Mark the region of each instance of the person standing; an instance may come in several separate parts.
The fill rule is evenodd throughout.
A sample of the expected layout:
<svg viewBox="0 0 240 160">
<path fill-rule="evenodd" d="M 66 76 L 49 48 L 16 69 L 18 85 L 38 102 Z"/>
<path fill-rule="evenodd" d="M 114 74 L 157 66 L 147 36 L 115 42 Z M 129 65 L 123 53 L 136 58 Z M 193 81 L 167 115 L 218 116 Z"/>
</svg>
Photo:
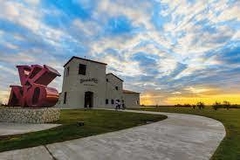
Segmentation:
<svg viewBox="0 0 240 160">
<path fill-rule="evenodd" d="M 121 103 L 122 107 L 123 110 L 127 108 L 125 108 L 124 100 L 122 100 L 122 105 Z"/>
<path fill-rule="evenodd" d="M 116 110 L 120 109 L 120 101 L 117 99 L 115 102 L 115 108 Z"/>
</svg>

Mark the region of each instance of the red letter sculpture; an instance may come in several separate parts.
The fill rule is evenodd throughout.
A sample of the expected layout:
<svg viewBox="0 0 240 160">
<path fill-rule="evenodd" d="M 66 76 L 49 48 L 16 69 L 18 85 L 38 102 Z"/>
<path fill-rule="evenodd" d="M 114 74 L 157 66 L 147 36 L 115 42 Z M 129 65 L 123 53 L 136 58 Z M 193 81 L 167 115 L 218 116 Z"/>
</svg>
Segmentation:
<svg viewBox="0 0 240 160">
<path fill-rule="evenodd" d="M 57 103 L 59 96 L 58 92 L 55 88 L 47 87 L 48 84 L 55 78 L 60 75 L 58 71 L 46 65 L 42 66 L 38 65 L 30 65 L 32 66 L 24 65 L 21 65 L 17 66 L 19 74 L 20 80 L 22 86 L 11 85 L 11 91 L 9 100 L 8 105 L 11 106 L 33 107 L 49 107 L 53 106 Z"/>
</svg>

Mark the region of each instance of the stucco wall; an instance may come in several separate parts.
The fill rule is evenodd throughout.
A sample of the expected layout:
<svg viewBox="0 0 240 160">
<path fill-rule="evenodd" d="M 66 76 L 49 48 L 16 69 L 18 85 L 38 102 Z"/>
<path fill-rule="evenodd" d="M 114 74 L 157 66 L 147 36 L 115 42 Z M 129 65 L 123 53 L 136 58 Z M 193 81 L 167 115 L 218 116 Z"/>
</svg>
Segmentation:
<svg viewBox="0 0 240 160">
<path fill-rule="evenodd" d="M 140 103 L 140 95 L 138 94 L 124 93 L 123 95 L 126 108 L 139 107 L 141 106 L 139 105 Z"/>
<path fill-rule="evenodd" d="M 108 104 L 105 104 L 105 107 L 111 108 L 115 108 L 115 104 L 111 104 L 111 100 L 114 100 L 114 103 L 116 103 L 115 102 L 118 98 L 120 101 L 123 100 L 123 81 L 122 81 L 116 77 L 112 74 L 108 74 L 107 73 L 106 78 L 109 81 L 106 81 L 106 99 L 108 99 Z M 118 89 L 115 88 L 118 87 Z"/>
<path fill-rule="evenodd" d="M 106 65 L 100 62 L 93 61 L 80 58 L 73 57 L 64 67 L 63 81 L 62 90 L 59 101 L 56 106 L 64 108 L 84 108 L 85 96 L 85 92 L 93 92 L 93 107 L 96 108 L 100 107 L 115 108 L 115 103 L 118 98 L 122 104 L 122 100 L 126 101 L 125 102 L 125 106 L 130 107 L 137 107 L 137 100 L 139 103 L 139 94 L 128 94 L 123 94 L 123 82 L 120 78 L 113 74 L 106 74 Z M 79 74 L 79 64 L 83 64 L 86 65 L 86 75 Z M 67 94 L 66 99 L 66 103 L 64 103 L 64 95 L 65 91 Z M 108 100 L 108 104 L 106 104 L 106 100 Z M 67 72 L 69 66 L 69 72 Z M 115 102 L 112 104 L 112 100 Z"/>
<path fill-rule="evenodd" d="M 84 104 L 85 92 L 90 91 L 94 93 L 93 96 L 94 98 L 93 107 L 101 107 L 105 105 L 106 80 L 106 65 L 79 59 L 72 59 L 72 61 L 67 64 L 64 68 L 63 86 L 62 87 L 61 101 L 59 104 L 60 107 L 69 108 L 83 108 Z M 79 66 L 79 64 L 83 64 L 86 65 L 86 75 L 84 75 L 78 74 Z M 66 104 L 63 103 L 64 92 L 67 92 L 67 99 Z M 93 78 L 98 81 L 97 82 L 91 81 L 85 81 L 81 83 L 80 80 L 84 80 L 93 79 Z M 69 75 L 66 75 L 66 71 L 69 66 Z"/>
</svg>

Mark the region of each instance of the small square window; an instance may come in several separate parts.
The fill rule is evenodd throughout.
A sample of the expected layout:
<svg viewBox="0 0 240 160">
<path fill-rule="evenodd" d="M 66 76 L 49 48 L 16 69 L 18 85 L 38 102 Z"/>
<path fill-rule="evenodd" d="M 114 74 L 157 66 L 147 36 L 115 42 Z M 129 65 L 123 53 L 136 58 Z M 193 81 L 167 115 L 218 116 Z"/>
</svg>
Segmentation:
<svg viewBox="0 0 240 160">
<path fill-rule="evenodd" d="M 106 82 L 108 82 L 109 81 L 107 77 Z"/>
<path fill-rule="evenodd" d="M 105 102 L 107 105 L 109 103 L 107 98 Z"/>
<path fill-rule="evenodd" d="M 79 69 L 78 74 L 85 75 L 86 75 L 86 65 L 82 64 L 79 64 Z"/>
<path fill-rule="evenodd" d="M 115 86 L 115 89 L 118 90 L 119 89 L 118 86 Z"/>
<path fill-rule="evenodd" d="M 111 104 L 114 104 L 114 100 L 112 98 L 111 100 Z"/>
</svg>

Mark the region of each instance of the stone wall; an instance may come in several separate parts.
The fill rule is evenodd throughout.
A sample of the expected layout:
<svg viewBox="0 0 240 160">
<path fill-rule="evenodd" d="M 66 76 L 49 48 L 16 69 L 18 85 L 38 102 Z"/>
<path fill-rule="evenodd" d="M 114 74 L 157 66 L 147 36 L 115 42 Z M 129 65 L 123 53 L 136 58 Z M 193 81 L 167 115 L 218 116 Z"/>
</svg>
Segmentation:
<svg viewBox="0 0 240 160">
<path fill-rule="evenodd" d="M 4 107 L 0 108 L 0 121 L 3 122 L 25 123 L 42 123 L 53 122 L 59 120 L 60 114 L 60 109 L 56 108 L 36 108 L 38 109 L 32 108 L 27 108 L 9 107 Z"/>
</svg>

